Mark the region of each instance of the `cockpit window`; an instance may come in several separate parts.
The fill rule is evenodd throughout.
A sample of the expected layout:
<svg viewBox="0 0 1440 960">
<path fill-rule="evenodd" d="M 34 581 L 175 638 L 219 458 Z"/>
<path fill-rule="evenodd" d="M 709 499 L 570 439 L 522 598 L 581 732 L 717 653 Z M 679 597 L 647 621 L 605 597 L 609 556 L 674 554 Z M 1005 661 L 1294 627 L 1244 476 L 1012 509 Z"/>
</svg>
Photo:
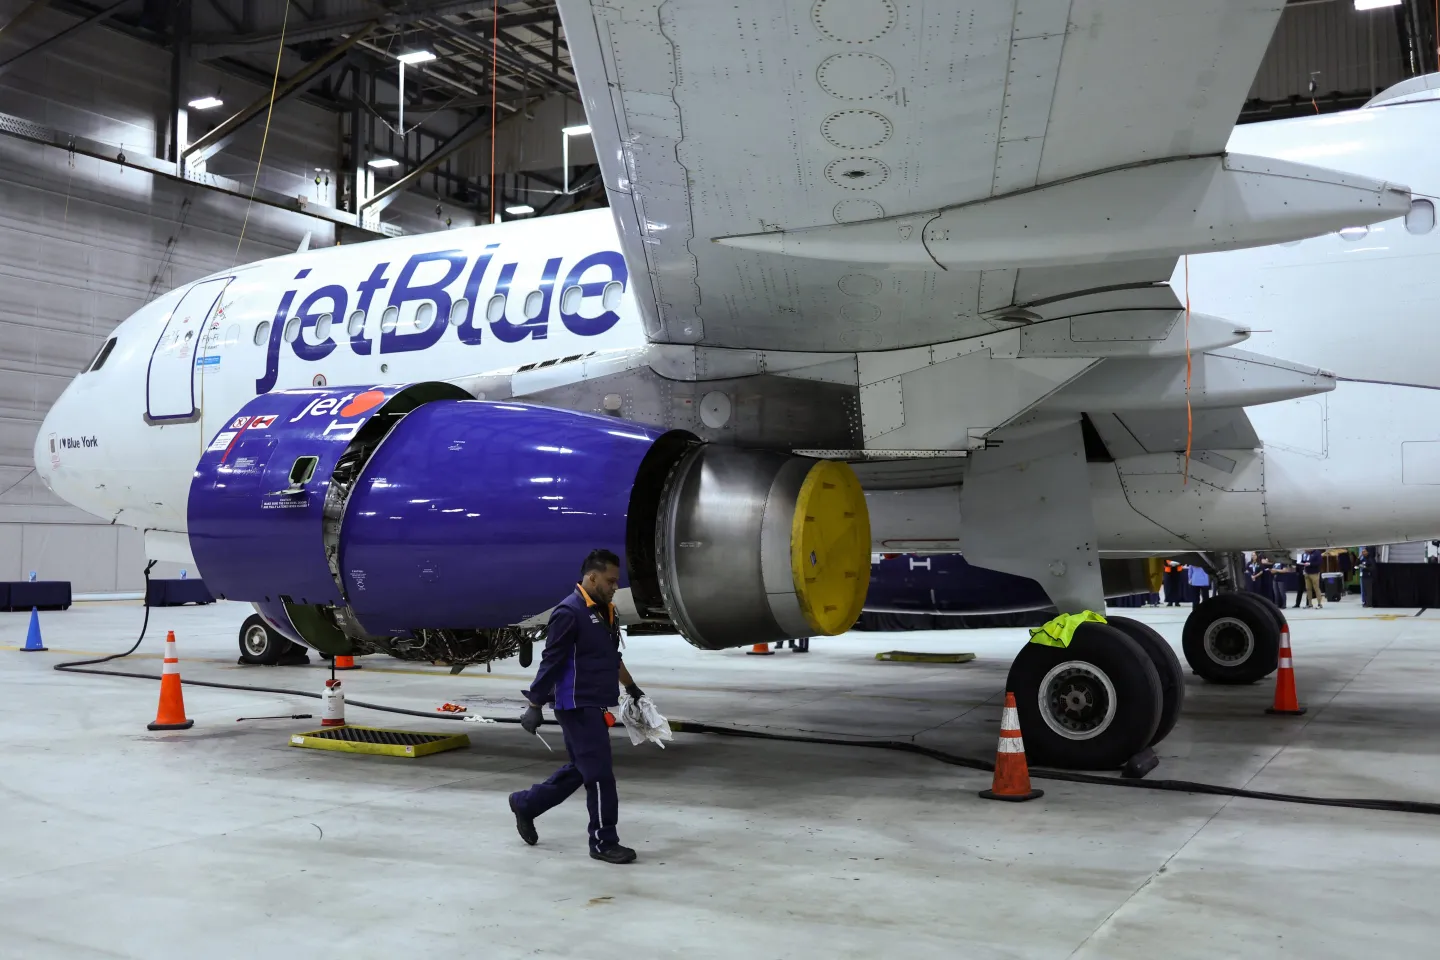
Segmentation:
<svg viewBox="0 0 1440 960">
<path fill-rule="evenodd" d="M 99 370 L 104 364 L 112 352 L 117 342 L 117 338 L 111 337 L 105 341 L 93 359 L 90 365 L 86 368 L 86 372 L 91 372 Z"/>
</svg>

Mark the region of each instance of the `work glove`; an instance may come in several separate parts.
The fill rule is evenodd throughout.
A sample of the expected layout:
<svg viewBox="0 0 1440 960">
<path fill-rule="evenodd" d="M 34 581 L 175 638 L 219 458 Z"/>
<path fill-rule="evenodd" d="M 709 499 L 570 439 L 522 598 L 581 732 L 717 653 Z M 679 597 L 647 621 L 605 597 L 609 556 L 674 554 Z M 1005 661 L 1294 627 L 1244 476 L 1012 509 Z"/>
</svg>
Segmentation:
<svg viewBox="0 0 1440 960">
<path fill-rule="evenodd" d="M 638 702 L 644 695 L 643 691 L 633 682 L 625 686 L 626 694 L 633 700 Z"/>
<path fill-rule="evenodd" d="M 520 723 L 522 727 L 527 733 L 535 734 L 542 723 L 542 712 L 540 707 L 532 703 L 525 709 L 520 718 Z"/>
</svg>

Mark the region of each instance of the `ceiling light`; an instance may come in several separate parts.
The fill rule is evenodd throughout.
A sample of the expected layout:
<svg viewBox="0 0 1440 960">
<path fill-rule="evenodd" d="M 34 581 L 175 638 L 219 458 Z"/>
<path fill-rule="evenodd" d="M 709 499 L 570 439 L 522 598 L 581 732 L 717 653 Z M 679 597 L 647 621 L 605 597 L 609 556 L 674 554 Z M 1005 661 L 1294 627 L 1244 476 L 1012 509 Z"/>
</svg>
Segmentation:
<svg viewBox="0 0 1440 960">
<path fill-rule="evenodd" d="M 427 62 L 437 59 L 436 54 L 427 50 L 415 50 L 398 55 L 397 59 L 402 63 L 410 65 Z"/>
<path fill-rule="evenodd" d="M 193 109 L 200 110 L 207 110 L 223 105 L 223 101 L 217 97 L 211 96 L 206 96 L 189 102 L 188 106 Z"/>
<path fill-rule="evenodd" d="M 592 132 L 589 124 L 583 124 L 562 128 L 562 134 L 569 136 L 579 136 L 588 135 Z"/>
<path fill-rule="evenodd" d="M 388 157 L 378 157 L 368 161 L 368 165 L 377 169 L 384 169 L 394 167 L 399 165 L 399 161 Z"/>
<path fill-rule="evenodd" d="M 1370 10 L 1375 9 L 1399 6 L 1402 0 L 1354 0 L 1354 8 L 1358 11 Z"/>
<path fill-rule="evenodd" d="M 513 205 L 505 207 L 505 213 L 513 216 L 517 216 L 533 214 L 536 210 L 528 204 Z"/>
</svg>

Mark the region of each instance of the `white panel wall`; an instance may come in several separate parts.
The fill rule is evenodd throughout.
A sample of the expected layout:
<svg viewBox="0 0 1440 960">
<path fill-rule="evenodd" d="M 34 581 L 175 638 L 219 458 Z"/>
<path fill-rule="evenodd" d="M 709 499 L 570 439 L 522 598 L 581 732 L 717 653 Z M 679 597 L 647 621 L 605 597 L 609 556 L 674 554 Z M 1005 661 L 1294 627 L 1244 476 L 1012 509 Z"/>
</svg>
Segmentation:
<svg viewBox="0 0 1440 960">
<path fill-rule="evenodd" d="M 117 323 L 161 292 L 233 264 L 246 202 L 130 169 L 0 136 L 0 579 L 22 579 L 33 569 L 44 579 L 71 579 L 76 593 L 139 589 L 143 557 L 140 535 L 131 529 L 109 526 L 55 498 L 32 474 L 32 445 L 44 412 Z M 92 28 L 0 76 L 0 110 L 64 130 L 125 145 L 125 149 L 153 155 L 164 150 L 169 58 L 162 51 L 103 28 Z M 314 196 L 313 169 L 338 167 L 335 115 L 297 100 L 277 107 L 260 185 Z M 293 251 L 307 231 L 316 247 L 334 242 L 333 229 L 318 220 L 258 205 L 250 211 L 242 262 Z M 0 41 L 0 61 L 75 21 L 64 14 L 48 12 Z M 261 132 L 260 122 L 234 148 L 211 159 L 211 170 L 241 179 L 252 175 Z M 231 78 L 217 77 L 198 68 L 194 86 L 203 94 L 222 86 L 227 106 L 237 107 L 263 92 Z M 24 4 L 16 0 L 0 0 L 0 22 L 7 22 Z"/>
</svg>

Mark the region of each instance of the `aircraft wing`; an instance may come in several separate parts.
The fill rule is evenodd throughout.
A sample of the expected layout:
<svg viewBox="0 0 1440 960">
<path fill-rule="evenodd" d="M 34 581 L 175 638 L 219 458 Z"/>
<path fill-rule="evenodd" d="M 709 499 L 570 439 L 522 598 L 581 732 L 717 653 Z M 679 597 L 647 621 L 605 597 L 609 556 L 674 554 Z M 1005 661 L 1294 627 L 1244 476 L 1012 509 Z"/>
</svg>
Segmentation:
<svg viewBox="0 0 1440 960">
<path fill-rule="evenodd" d="M 1169 279 L 1178 253 L 1312 235 L 1332 229 L 1313 220 L 1279 223 L 1301 206 L 1355 219 L 1356 180 L 1292 165 L 1281 176 L 1221 157 L 1285 0 L 961 0 L 923 3 L 873 0 L 559 0 L 600 163 L 652 342 L 785 351 L 876 351 L 985 335 L 1033 322 L 1035 307 L 1088 293 L 1082 312 L 1156 307 L 1133 292 Z M 1293 186 L 1310 175 L 1311 196 L 1257 205 L 1253 185 L 1266 174 Z"/>
</svg>

